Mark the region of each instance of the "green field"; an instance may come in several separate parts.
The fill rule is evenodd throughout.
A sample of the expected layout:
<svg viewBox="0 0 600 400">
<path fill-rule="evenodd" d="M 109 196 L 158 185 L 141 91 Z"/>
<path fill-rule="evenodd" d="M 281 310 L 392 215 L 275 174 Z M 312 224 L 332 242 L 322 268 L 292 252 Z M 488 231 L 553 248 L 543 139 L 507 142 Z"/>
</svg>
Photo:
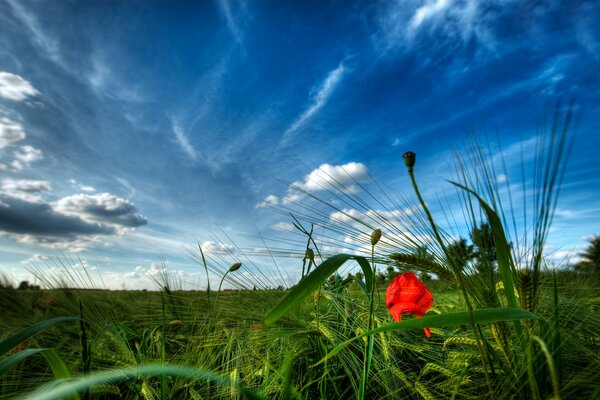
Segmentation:
<svg viewBox="0 0 600 400">
<path fill-rule="evenodd" d="M 369 308 L 365 295 L 358 285 L 351 284 L 343 288 L 327 287 L 314 293 L 271 327 L 255 326 L 287 293 L 279 291 L 231 291 L 222 293 L 216 309 L 214 292 L 209 306 L 207 292 L 121 292 L 78 290 L 3 290 L 1 321 L 6 336 L 41 321 L 61 316 L 80 316 L 79 301 L 86 321 L 85 336 L 89 346 L 88 367 L 82 355 L 82 331 L 79 321 L 64 321 L 47 328 L 27 339 L 20 350 L 54 349 L 54 358 L 45 353 L 31 355 L 7 371 L 2 370 L 2 398 L 10 398 L 32 392 L 42 386 L 57 387 L 55 378 L 74 377 L 135 367 L 166 364 L 191 368 L 184 371 L 165 369 L 167 376 L 156 373 L 126 378 L 118 373 L 113 378 L 93 387 L 89 393 L 81 392 L 80 398 L 196 399 L 205 398 L 242 398 L 245 389 L 263 398 L 354 398 L 360 385 L 365 339 L 356 340 L 321 364 L 316 364 L 339 344 L 364 332 L 368 322 Z M 467 321 L 455 326 L 432 327 L 432 337 L 427 340 L 421 328 L 390 331 L 374 335 L 373 356 L 365 398 L 488 398 L 488 387 L 483 369 L 487 368 L 497 398 L 532 398 L 532 378 L 540 399 L 556 396 L 553 379 L 559 380 L 561 398 L 593 398 L 599 395 L 597 384 L 599 367 L 600 327 L 598 290 L 575 281 L 561 282 L 558 320 L 555 319 L 550 276 L 544 284 L 539 308 L 549 330 L 544 334 L 541 322 L 521 321 L 521 329 L 533 336 L 539 328 L 544 347 L 552 351 L 550 364 L 537 343 L 530 339 L 523 345 L 514 332 L 515 323 L 480 324 L 487 360 L 482 361 Z M 428 315 L 446 315 L 464 310 L 458 290 L 430 285 L 436 303 Z M 374 327 L 392 323 L 383 300 L 385 293 L 381 290 L 375 293 Z M 501 339 L 497 332 L 509 335 Z"/>
</svg>

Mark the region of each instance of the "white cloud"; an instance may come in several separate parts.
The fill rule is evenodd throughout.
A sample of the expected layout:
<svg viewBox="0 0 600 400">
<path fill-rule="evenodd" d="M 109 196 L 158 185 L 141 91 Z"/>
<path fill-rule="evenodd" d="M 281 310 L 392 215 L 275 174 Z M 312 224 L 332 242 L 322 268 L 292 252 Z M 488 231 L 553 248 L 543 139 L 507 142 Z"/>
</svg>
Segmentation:
<svg viewBox="0 0 600 400">
<path fill-rule="evenodd" d="M 71 178 L 70 180 L 69 178 L 69 183 L 75 188 L 81 191 L 86 192 L 94 192 L 96 189 L 94 187 L 86 185 L 84 185 Z"/>
<path fill-rule="evenodd" d="M 415 30 L 417 29 L 426 21 L 433 18 L 442 13 L 453 3 L 448 0 L 436 0 L 433 2 L 429 2 L 429 3 L 418 8 L 415 12 L 409 23 L 410 29 Z"/>
<path fill-rule="evenodd" d="M 35 96 L 39 93 L 30 83 L 18 75 L 13 74 L 8 72 L 0 71 L 0 97 L 15 101 L 22 101 L 31 96 Z"/>
<path fill-rule="evenodd" d="M 183 129 L 177 121 L 173 120 L 172 123 L 172 130 L 175 135 L 176 141 L 181 148 L 191 159 L 196 160 L 197 155 L 196 151 L 190 143 L 183 130 Z"/>
<path fill-rule="evenodd" d="M 350 162 L 343 165 L 333 166 L 326 163 L 321 165 L 306 176 L 302 182 L 298 181 L 293 183 L 291 187 L 300 189 L 309 192 L 315 192 L 323 190 L 339 190 L 345 193 L 357 193 L 361 190 L 357 183 L 365 181 L 368 177 L 368 170 L 364 164 L 355 162 Z"/>
<path fill-rule="evenodd" d="M 42 254 L 35 253 L 30 257 L 22 261 L 21 260 L 21 264 L 30 264 L 34 263 L 45 262 L 49 260 L 49 257 Z"/>
<path fill-rule="evenodd" d="M 11 120 L 7 118 L 0 118 L 0 149 L 22 140 L 26 137 L 26 135 L 21 124 L 17 122 Z"/>
<path fill-rule="evenodd" d="M 293 224 L 285 222 L 280 222 L 271 226 L 271 228 L 275 230 L 282 231 L 292 232 L 296 230 L 296 229 Z"/>
<path fill-rule="evenodd" d="M 202 251 L 208 254 L 232 255 L 236 254 L 236 250 L 235 246 L 229 244 L 223 243 L 217 243 L 213 241 L 206 241 L 201 244 Z"/>
<path fill-rule="evenodd" d="M 1 188 L 1 192 L 10 196 L 30 202 L 40 202 L 43 198 L 43 193 L 51 191 L 51 185 L 48 181 L 32 180 L 27 180 L 3 179 L 0 188 Z"/>
<path fill-rule="evenodd" d="M 26 165 L 28 165 L 33 162 L 37 161 L 43 158 L 43 154 L 42 151 L 31 146 L 27 145 L 23 145 L 13 153 L 16 160 L 17 160 Z"/>
<path fill-rule="evenodd" d="M 383 56 L 396 50 L 410 50 L 425 51 L 427 57 L 433 52 L 439 51 L 457 50 L 464 46 L 468 46 L 474 41 L 483 48 L 494 52 L 498 41 L 495 32 L 498 22 L 505 14 L 513 9 L 513 1 L 498 1 L 482 2 L 478 0 L 428 0 L 426 4 L 402 1 L 391 3 L 380 18 L 380 29 L 374 36 L 377 51 Z M 430 40 L 425 45 L 421 46 L 420 35 L 428 35 Z"/>
<path fill-rule="evenodd" d="M 294 203 L 298 202 L 303 199 L 304 199 L 305 195 L 299 192 L 290 191 L 282 200 L 281 202 L 285 205 Z"/>
<path fill-rule="evenodd" d="M 290 126 L 283 134 L 282 142 L 286 142 L 296 130 L 302 126 L 316 113 L 325 105 L 334 90 L 342 79 L 345 72 L 344 64 L 340 64 L 337 68 L 329 72 L 325 81 L 321 84 L 312 100 L 310 105 Z"/>
<path fill-rule="evenodd" d="M 399 221 L 404 219 L 412 214 L 411 210 L 407 208 L 404 210 L 371 210 L 361 211 L 354 209 L 345 209 L 331 213 L 330 216 L 330 221 L 346 224 L 350 224 L 357 228 L 372 225 L 376 225 L 381 223 L 381 220 L 388 221 Z"/>
<path fill-rule="evenodd" d="M 266 208 L 272 206 L 279 205 L 280 201 L 279 197 L 276 196 L 271 194 L 266 197 L 261 201 L 258 203 L 256 207 L 262 208 Z"/>
</svg>

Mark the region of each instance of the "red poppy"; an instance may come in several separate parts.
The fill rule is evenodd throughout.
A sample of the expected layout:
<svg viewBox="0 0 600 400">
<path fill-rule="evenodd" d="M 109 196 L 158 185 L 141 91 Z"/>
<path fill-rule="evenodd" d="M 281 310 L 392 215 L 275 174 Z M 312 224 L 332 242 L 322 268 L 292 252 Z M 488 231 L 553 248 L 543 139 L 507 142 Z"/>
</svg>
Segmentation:
<svg viewBox="0 0 600 400">
<path fill-rule="evenodd" d="M 431 293 L 423 283 L 411 272 L 405 272 L 394 279 L 388 287 L 386 293 L 386 305 L 392 317 L 396 321 L 401 321 L 402 314 L 412 314 L 419 318 L 430 309 L 433 303 L 433 297 Z M 431 333 L 429 328 L 425 327 L 425 334 L 430 337 Z"/>
</svg>

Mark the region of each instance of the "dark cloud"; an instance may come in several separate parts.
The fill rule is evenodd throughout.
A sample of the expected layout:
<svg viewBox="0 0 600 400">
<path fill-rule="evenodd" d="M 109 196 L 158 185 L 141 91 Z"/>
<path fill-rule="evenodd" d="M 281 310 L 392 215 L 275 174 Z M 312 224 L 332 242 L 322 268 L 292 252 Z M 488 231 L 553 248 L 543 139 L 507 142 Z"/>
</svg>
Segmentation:
<svg viewBox="0 0 600 400">
<path fill-rule="evenodd" d="M 108 225 L 86 221 L 76 216 L 68 215 L 55 211 L 48 203 L 32 202 L 10 196 L 0 194 L 0 231 L 10 234 L 25 235 L 59 237 L 66 239 L 75 238 L 79 236 L 108 235 L 117 233 L 116 228 Z"/>
<path fill-rule="evenodd" d="M 53 203 L 54 209 L 68 215 L 77 216 L 86 221 L 119 226 L 129 228 L 134 228 L 147 224 L 147 219 L 138 213 L 134 204 L 127 200 L 108 193 L 102 193 L 94 195 L 79 194 L 63 198 Z"/>
<path fill-rule="evenodd" d="M 0 235 L 6 235 L 20 242 L 36 244 L 47 247 L 79 251 L 84 250 L 92 244 L 100 242 L 100 237 L 126 234 L 128 230 L 147 224 L 146 218 L 138 213 L 134 204 L 129 201 L 107 193 L 89 196 L 82 194 L 65 197 L 48 204 L 39 192 L 50 188 L 44 186 L 45 181 L 5 181 L 6 186 L 16 190 L 0 192 Z"/>
</svg>

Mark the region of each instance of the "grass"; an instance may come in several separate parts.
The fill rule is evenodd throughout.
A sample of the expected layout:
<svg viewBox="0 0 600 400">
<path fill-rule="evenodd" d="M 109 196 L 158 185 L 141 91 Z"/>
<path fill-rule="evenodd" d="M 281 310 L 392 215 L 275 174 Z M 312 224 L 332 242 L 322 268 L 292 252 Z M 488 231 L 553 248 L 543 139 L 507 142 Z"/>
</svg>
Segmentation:
<svg viewBox="0 0 600 400">
<path fill-rule="evenodd" d="M 267 249 L 276 267 L 272 271 L 251 260 L 252 253 L 240 250 L 245 259 L 212 258 L 206 253 L 196 254 L 200 271 L 220 273 L 219 291 L 182 291 L 167 270 L 157 278 L 158 292 L 85 290 L 73 288 L 90 278 L 85 270 L 57 278 L 37 270 L 39 280 L 51 290 L 16 290 L 5 282 L 0 289 L 0 322 L 4 328 L 0 341 L 0 398 L 75 399 L 182 399 L 228 398 L 331 399 L 499 399 L 598 398 L 600 394 L 600 291 L 593 284 L 563 270 L 551 271 L 543 252 L 556 203 L 570 141 L 571 110 L 559 111 L 554 116 L 549 139 L 540 141 L 532 189 L 523 176 L 524 218 L 515 217 L 513 187 L 508 180 L 502 189 L 493 177 L 498 173 L 495 154 L 475 144 L 468 154 L 458 157 L 449 188 L 455 188 L 460 210 L 450 206 L 447 198 L 437 205 L 422 195 L 417 184 L 418 166 L 409 165 L 409 178 L 415 191 L 412 198 L 376 184 L 362 196 L 348 193 L 333 180 L 325 199 L 304 191 L 305 199 L 295 206 L 274 210 L 290 215 L 300 238 Z M 420 271 L 435 299 L 433 308 L 421 319 L 404 316 L 402 322 L 393 322 L 383 300 L 391 275 L 406 270 Z M 236 274 L 240 268 L 257 282 L 281 282 L 271 276 L 285 277 L 275 259 L 292 253 L 303 278 L 288 290 L 251 290 Z M 466 234 L 464 229 L 481 234 L 473 243 L 478 251 L 469 256 L 456 252 L 455 237 Z M 220 292 L 223 281 L 244 290 Z M 384 232 L 379 241 L 373 241 L 372 231 L 379 228 Z M 425 338 L 422 327 L 431 327 L 432 338 Z M 439 280 L 425 280 L 428 274 L 436 274 Z M 502 172 L 507 172 L 506 163 L 501 158 Z M 359 273 L 343 278 L 348 271 Z"/>
</svg>

